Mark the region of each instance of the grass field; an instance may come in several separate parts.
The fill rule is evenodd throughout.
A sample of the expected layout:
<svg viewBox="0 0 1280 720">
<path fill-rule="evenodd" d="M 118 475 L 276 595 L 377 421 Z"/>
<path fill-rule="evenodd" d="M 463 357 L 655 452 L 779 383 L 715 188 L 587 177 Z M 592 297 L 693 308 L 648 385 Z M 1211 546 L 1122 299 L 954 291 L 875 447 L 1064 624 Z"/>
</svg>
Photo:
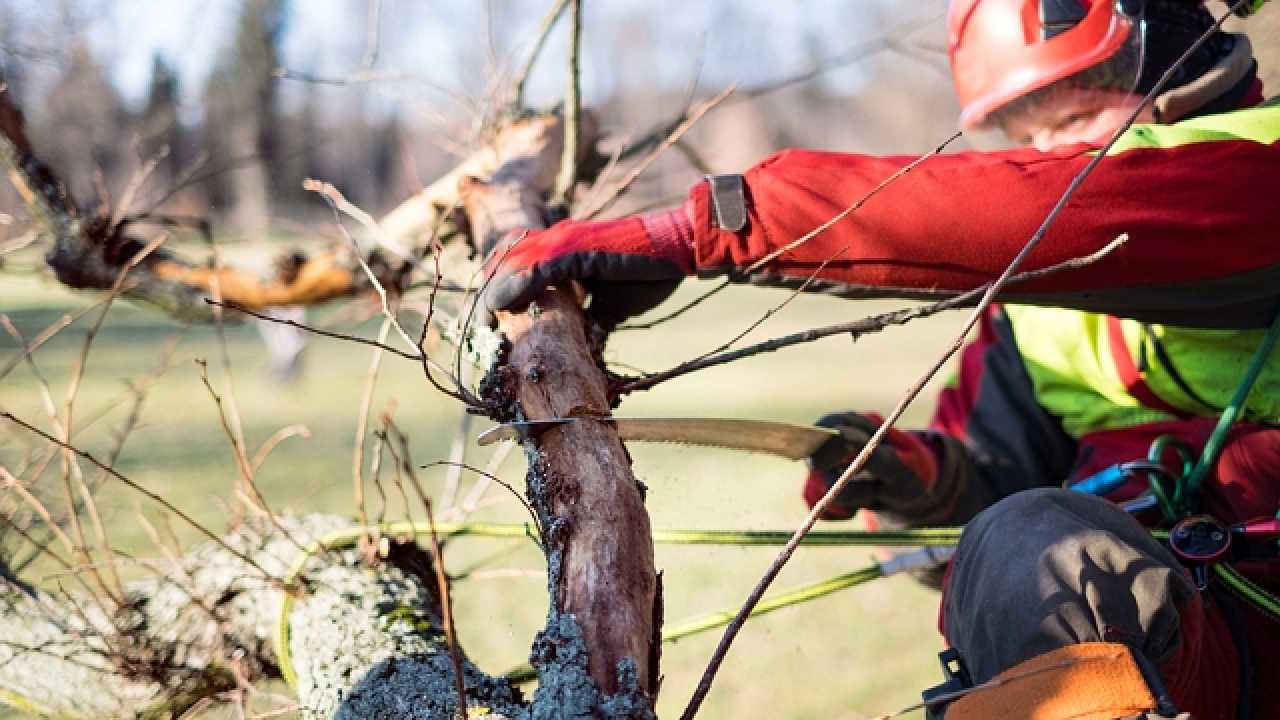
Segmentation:
<svg viewBox="0 0 1280 720">
<path fill-rule="evenodd" d="M 920 688 L 937 683 L 936 596 L 896 577 L 753 620 L 737 640 L 700 718 L 861 718 L 895 709 L 917 699 Z M 213 328 L 176 326 L 156 314 L 121 302 L 114 307 L 93 347 L 77 404 L 77 442 L 98 453 L 107 449 L 128 405 L 123 381 L 151 372 L 167 339 L 179 338 L 171 367 L 152 389 L 118 467 L 130 478 L 161 494 L 214 528 L 222 528 L 236 471 L 229 445 L 193 361 L 206 358 L 216 387 L 224 381 Z M 852 408 L 885 412 L 949 340 L 961 317 L 950 314 L 851 343 L 841 336 L 686 377 L 624 401 L 620 414 L 747 417 L 807 422 L 826 411 Z M 266 378 L 263 347 L 252 327 L 227 329 L 235 393 L 251 449 L 285 426 L 302 423 L 311 436 L 286 439 L 267 459 L 259 476 L 262 489 L 275 510 L 353 514 L 351 460 L 356 417 L 371 350 L 352 344 L 316 338 L 307 350 L 305 375 L 295 385 L 279 387 Z M 656 528 L 794 528 L 806 511 L 798 495 L 804 467 L 784 461 L 717 450 L 664 446 L 632 446 L 637 473 L 648 486 L 648 506 Z M 459 628 L 466 648 L 484 668 L 496 672 L 522 661 L 546 608 L 540 554 L 526 542 L 468 539 L 449 545 L 448 562 L 453 571 L 508 549 L 486 567 L 488 573 L 456 585 Z M 611 344 L 610 360 L 649 370 L 663 368 L 724 342 L 786 293 L 736 288 L 676 321 L 649 331 L 622 333 Z M 772 558 L 770 549 L 659 546 L 656 558 L 665 578 L 667 622 L 739 604 Z M 411 434 L 415 459 L 421 463 L 446 457 L 460 410 L 427 385 L 412 362 L 388 358 L 379 380 L 375 414 L 392 402 L 398 423 Z M 28 277 L 6 276 L 0 280 L 0 309 L 27 337 L 89 301 Z M 664 648 L 660 716 L 673 717 L 684 704 L 720 633 L 712 632 Z M 890 305 L 805 296 L 790 305 L 754 334 L 760 337 L 856 317 Z M 854 569 L 869 562 L 870 550 L 802 548 L 774 587 L 784 588 Z M 58 403 L 63 401 L 92 313 L 37 352 L 35 358 Z M 108 484 L 99 495 L 114 545 L 133 554 L 154 553 L 134 514 L 135 495 Z M 0 381 L 0 406 L 47 429 L 38 382 L 24 366 Z M 30 438 L 14 427 L 0 427 L 0 464 L 15 466 Z M 520 506 L 496 493 L 475 519 L 520 520 Z M 908 426 L 924 423 L 931 407 L 933 389 L 908 413 Z M 515 452 L 501 474 L 519 486 L 524 462 Z M 17 345 L 0 335 L 0 364 L 9 359 Z M 483 465 L 490 450 L 472 447 L 467 461 Z M 401 503 L 391 500 L 387 519 L 403 519 Z M 444 471 L 432 469 L 426 477 L 437 492 Z M 679 293 L 685 299 L 706 287 L 692 282 Z M 198 542 L 193 532 L 177 529 L 185 543 Z M 370 513 L 378 511 L 378 494 L 370 489 Z"/>
</svg>

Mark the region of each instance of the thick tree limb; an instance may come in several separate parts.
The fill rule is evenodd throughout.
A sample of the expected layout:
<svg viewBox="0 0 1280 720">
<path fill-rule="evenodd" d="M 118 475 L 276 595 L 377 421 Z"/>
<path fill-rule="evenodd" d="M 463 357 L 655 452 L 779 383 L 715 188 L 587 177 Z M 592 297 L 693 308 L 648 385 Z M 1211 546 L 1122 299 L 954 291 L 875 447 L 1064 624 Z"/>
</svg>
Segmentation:
<svg viewBox="0 0 1280 720">
<path fill-rule="evenodd" d="M 277 636 L 283 595 L 222 547 L 210 543 L 169 566 L 155 565 L 157 576 L 128 585 L 128 603 L 109 617 L 83 598 L 34 591 L 0 580 L 0 700 L 36 715 L 61 718 L 170 718 L 246 683 L 281 675 L 272 640 Z M 444 642 L 430 556 L 411 544 L 392 544 L 386 556 L 372 567 L 356 547 L 314 555 L 301 565 L 297 580 L 307 589 L 290 603 L 285 623 L 290 665 L 299 679 L 300 711 L 304 718 L 393 718 L 409 720 L 442 720 L 456 718 L 457 695 L 452 692 L 453 668 Z M 225 537 L 223 541 L 283 577 L 299 555 L 291 540 L 272 525 L 257 529 L 246 527 Z M 465 661 L 469 717 L 514 717 L 522 714 L 517 694 L 506 681 L 485 675 Z M 315 541 L 348 525 L 344 518 L 314 515 L 303 520 L 281 519 L 289 533 Z"/>
<path fill-rule="evenodd" d="M 151 304 L 182 321 L 210 321 L 213 315 L 205 298 L 220 296 L 220 300 L 255 311 L 274 306 L 316 304 L 365 292 L 371 287 L 359 264 L 360 257 L 349 248 L 340 247 L 308 257 L 294 256 L 281 263 L 274 277 L 266 279 L 244 269 L 202 267 L 161 249 L 131 272 L 123 296 Z M 46 260 L 60 282 L 73 289 L 109 289 L 126 263 L 144 244 L 127 233 L 136 218 L 118 222 L 107 216 L 85 216 L 54 171 L 40 161 L 27 137 L 22 114 L 7 90 L 0 92 L 0 158 L 9 169 L 9 178 L 41 227 L 54 241 Z M 541 132 L 545 117 L 515 121 L 497 132 L 492 141 L 468 157 L 452 171 L 399 206 L 380 221 L 366 260 L 384 287 L 399 287 L 399 279 L 415 265 L 413 249 L 422 245 L 457 206 L 459 181 L 466 177 L 489 178 L 503 162 Z M 540 168 L 552 178 L 532 177 L 539 187 L 549 187 L 557 168 Z"/>
<path fill-rule="evenodd" d="M 552 595 L 548 624 L 536 643 L 532 659 L 542 681 L 535 704 L 553 701 L 582 712 L 617 717 L 651 716 L 651 696 L 656 687 L 659 615 L 650 526 L 639 485 L 631 471 L 629 457 L 612 427 L 604 422 L 578 422 L 531 439 L 525 445 L 530 459 L 529 494 L 545 532 Z M 548 290 L 522 314 L 499 313 L 501 328 L 510 342 L 509 352 L 484 381 L 485 395 L 498 418 L 603 417 L 611 413 L 607 389 L 596 349 L 588 339 L 587 322 L 573 287 Z M 542 226 L 541 199 L 550 186 L 559 157 L 559 131 L 548 124 L 546 133 L 515 162 L 508 162 L 489 183 L 464 182 L 462 196 L 476 239 L 489 247 L 502 233 L 513 228 Z M 566 674 L 562 657 L 585 655 L 587 678 Z M 595 133 L 584 123 L 584 140 Z"/>
</svg>

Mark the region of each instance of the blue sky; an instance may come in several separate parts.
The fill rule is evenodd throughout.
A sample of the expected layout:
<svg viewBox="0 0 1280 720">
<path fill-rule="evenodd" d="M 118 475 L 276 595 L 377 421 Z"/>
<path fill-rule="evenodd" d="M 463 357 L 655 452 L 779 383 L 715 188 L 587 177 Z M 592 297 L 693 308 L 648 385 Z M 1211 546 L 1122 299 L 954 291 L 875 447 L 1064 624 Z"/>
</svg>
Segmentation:
<svg viewBox="0 0 1280 720">
<path fill-rule="evenodd" d="M 586 0 L 584 39 L 584 93 L 588 99 L 607 97 L 620 85 L 650 81 L 670 87 L 686 87 L 702 55 L 701 85 L 718 88 L 732 81 L 750 85 L 804 71 L 815 57 L 831 56 L 866 41 L 889 27 L 917 18 L 940 26 L 940 0 L 904 4 L 898 0 L 794 0 L 790 2 L 739 0 Z M 475 94 L 477 84 L 491 67 L 490 27 L 499 57 L 522 57 L 550 0 L 382 0 L 378 71 L 411 75 L 412 81 L 377 84 L 360 100 L 373 109 L 392 107 L 408 98 L 424 100 L 445 90 Z M 85 24 L 94 50 L 111 61 L 113 76 L 128 100 L 136 102 L 145 94 L 153 52 L 162 54 L 179 67 L 189 102 L 193 100 L 233 32 L 239 0 L 79 0 L 80 12 L 97 18 Z M 365 49 L 367 0 L 293 0 L 283 50 L 285 68 L 322 75 L 343 75 L 358 68 Z M 536 104 L 553 101 L 563 93 L 566 32 L 561 26 L 530 83 L 530 100 Z M 829 74 L 823 81 L 841 90 L 856 90 L 865 78 L 866 67 L 855 66 Z M 47 0 L 17 0 L 29 15 L 57 28 Z"/>
</svg>

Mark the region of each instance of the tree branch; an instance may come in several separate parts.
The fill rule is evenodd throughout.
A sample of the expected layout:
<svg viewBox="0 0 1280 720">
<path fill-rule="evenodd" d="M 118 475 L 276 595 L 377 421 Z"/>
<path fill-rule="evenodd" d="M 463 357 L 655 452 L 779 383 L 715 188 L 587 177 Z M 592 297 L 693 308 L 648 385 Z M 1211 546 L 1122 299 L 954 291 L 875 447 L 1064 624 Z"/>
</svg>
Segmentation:
<svg viewBox="0 0 1280 720">
<path fill-rule="evenodd" d="M 875 333 L 894 325 L 903 325 L 913 320 L 928 317 L 947 310 L 971 306 L 981 298 L 993 286 L 994 281 L 931 304 L 901 309 L 848 322 L 810 329 L 768 340 L 735 350 L 718 351 L 684 363 L 665 371 L 635 378 L 614 378 L 615 392 L 620 395 L 651 388 L 663 382 L 697 371 L 757 355 L 837 335 L 849 334 L 854 341 L 865 335 Z M 1128 234 L 1120 236 L 1090 255 L 1065 261 L 1049 267 L 1017 274 L 1010 277 L 1005 284 L 1014 284 L 1084 267 L 1099 261 L 1127 242 Z"/>
</svg>

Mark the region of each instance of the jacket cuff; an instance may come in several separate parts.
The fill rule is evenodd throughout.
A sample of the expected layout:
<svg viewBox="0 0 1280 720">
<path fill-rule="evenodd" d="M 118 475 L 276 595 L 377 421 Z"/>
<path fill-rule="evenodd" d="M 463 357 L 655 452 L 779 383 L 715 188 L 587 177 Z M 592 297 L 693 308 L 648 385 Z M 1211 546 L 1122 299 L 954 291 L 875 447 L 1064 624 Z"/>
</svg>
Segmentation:
<svg viewBox="0 0 1280 720">
<path fill-rule="evenodd" d="M 676 264 L 686 276 L 693 274 L 696 266 L 694 246 L 694 226 L 690 216 L 689 202 L 682 206 L 669 210 L 652 213 L 640 216 L 641 223 L 652 247 L 653 255 Z"/>
</svg>

